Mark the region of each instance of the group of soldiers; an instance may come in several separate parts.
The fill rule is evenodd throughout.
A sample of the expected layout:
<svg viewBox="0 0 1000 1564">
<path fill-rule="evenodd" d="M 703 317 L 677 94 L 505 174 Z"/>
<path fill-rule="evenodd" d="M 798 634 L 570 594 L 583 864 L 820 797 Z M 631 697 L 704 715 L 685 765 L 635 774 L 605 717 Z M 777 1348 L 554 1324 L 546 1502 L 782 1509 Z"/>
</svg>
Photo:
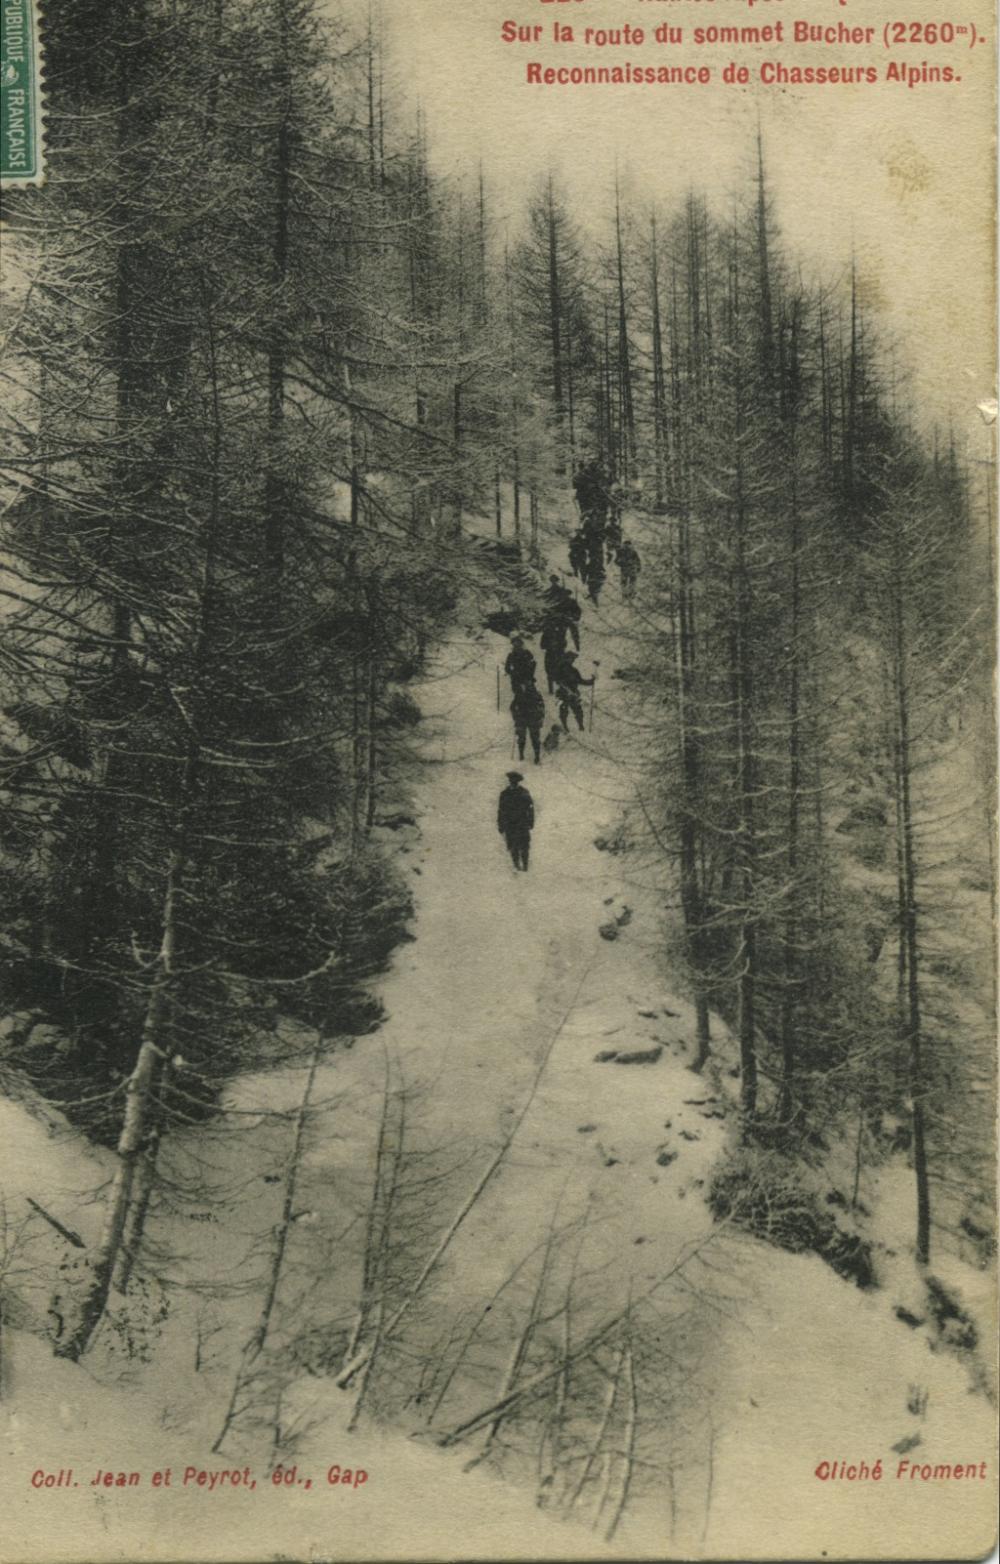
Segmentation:
<svg viewBox="0 0 1000 1564">
<path fill-rule="evenodd" d="M 569 717 L 572 712 L 580 732 L 585 727 L 581 693 L 581 687 L 593 686 L 596 676 L 584 678 L 578 667 L 580 606 L 571 591 L 552 574 L 545 595 L 545 611 L 539 642 L 548 692 L 558 703 L 559 722 L 563 732 L 569 733 Z M 537 662 L 523 636 L 515 633 L 511 638 L 511 649 L 504 664 L 513 695 L 510 705 L 519 757 L 524 760 L 526 743 L 530 740 L 535 763 L 541 761 L 542 727 L 545 717 L 545 699 L 536 684 Z M 551 750 L 559 741 L 556 727 L 543 742 Z"/>
<path fill-rule="evenodd" d="M 537 662 L 522 634 L 511 636 L 511 648 L 504 665 L 512 691 L 510 707 L 519 759 L 524 760 L 526 745 L 530 741 L 535 765 L 540 763 L 543 746 L 549 753 L 557 748 L 563 733 L 569 733 L 569 718 L 572 713 L 581 732 L 585 727 L 581 688 L 595 685 L 596 675 L 585 679 L 577 666 L 580 641 L 579 623 L 582 611 L 573 593 L 552 573 L 544 596 L 545 610 L 539 642 L 548 692 L 558 703 L 559 721 L 543 739 L 542 732 L 546 711 L 545 697 L 536 685 Z M 497 823 L 516 869 L 527 871 L 534 812 L 532 797 L 523 786 L 522 772 L 508 771 L 508 785 L 499 795 Z"/>
<path fill-rule="evenodd" d="M 574 489 L 582 523 L 571 537 L 569 545 L 569 562 L 572 572 L 586 584 L 589 598 L 597 605 L 606 577 L 605 561 L 618 563 L 623 597 L 632 598 L 641 565 L 636 546 L 622 535 L 620 490 L 612 488 L 599 461 L 592 459 L 581 466 L 574 477 Z"/>
<path fill-rule="evenodd" d="M 582 732 L 585 726 L 581 689 L 596 684 L 596 674 L 585 679 L 577 666 L 580 643 L 581 608 L 574 594 L 552 573 L 544 596 L 545 608 L 539 642 L 548 692 L 558 703 L 559 723 L 542 739 L 546 710 L 545 698 L 536 685 L 537 660 L 521 634 L 511 635 L 511 648 L 504 665 L 512 691 L 510 707 L 519 759 L 523 761 L 529 740 L 536 765 L 540 763 L 542 749 L 556 750 L 563 733 L 568 734 L 571 714 Z M 571 572 L 586 584 L 588 595 L 596 605 L 606 577 L 606 561 L 618 563 L 623 598 L 632 598 L 641 566 L 636 546 L 622 535 L 620 492 L 612 490 L 598 460 L 590 460 L 574 476 L 574 488 L 582 522 L 568 544 Z M 512 770 L 498 800 L 497 827 L 505 842 L 516 870 L 527 871 L 535 808 L 521 772 Z"/>
</svg>

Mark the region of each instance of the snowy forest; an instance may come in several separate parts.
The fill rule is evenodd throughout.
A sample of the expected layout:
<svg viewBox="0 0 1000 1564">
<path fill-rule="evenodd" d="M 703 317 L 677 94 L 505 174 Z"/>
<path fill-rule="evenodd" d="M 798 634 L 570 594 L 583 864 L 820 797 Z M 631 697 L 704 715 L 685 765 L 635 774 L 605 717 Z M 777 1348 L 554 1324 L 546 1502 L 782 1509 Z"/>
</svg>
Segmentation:
<svg viewBox="0 0 1000 1564">
<path fill-rule="evenodd" d="M 794 1409 L 824 1391 L 822 1354 L 880 1392 L 866 1412 L 876 1453 L 933 1444 L 935 1411 L 990 1428 L 995 1080 L 991 469 L 922 412 L 850 243 L 822 269 L 785 245 L 764 134 L 747 142 L 743 188 L 722 204 L 698 190 L 670 203 L 621 167 L 598 220 L 580 214 L 559 173 L 500 191 L 487 164 L 441 172 L 429 123 L 400 90 L 382 27 L 304 0 L 71 0 L 46 8 L 49 182 L 6 201 L 0 642 L 1 1106 L 8 1148 L 0 1228 L 0 1390 L 54 1464 L 139 1465 L 141 1452 L 171 1439 L 202 1465 L 307 1466 L 317 1439 L 347 1466 L 408 1463 L 426 1489 L 447 1469 L 451 1508 L 505 1485 L 509 1527 L 551 1525 L 545 1550 L 641 1548 L 651 1514 L 663 1549 L 725 1547 L 728 1476 L 766 1394 L 781 1458 L 805 1444 L 805 1475 L 830 1451 Z M 507 661 L 515 633 L 542 664 L 555 593 L 572 602 L 584 693 L 559 714 L 550 679 L 540 761 L 518 750 L 537 815 L 529 873 L 517 876 L 494 832 L 495 799 L 513 755 Z M 789 1357 L 740 1339 L 754 1318 L 784 1321 Z M 42 1383 L 80 1415 L 60 1428 L 33 1399 Z M 589 553 L 584 473 L 603 489 Z M 829 1410 L 833 1455 L 847 1437 Z"/>
</svg>

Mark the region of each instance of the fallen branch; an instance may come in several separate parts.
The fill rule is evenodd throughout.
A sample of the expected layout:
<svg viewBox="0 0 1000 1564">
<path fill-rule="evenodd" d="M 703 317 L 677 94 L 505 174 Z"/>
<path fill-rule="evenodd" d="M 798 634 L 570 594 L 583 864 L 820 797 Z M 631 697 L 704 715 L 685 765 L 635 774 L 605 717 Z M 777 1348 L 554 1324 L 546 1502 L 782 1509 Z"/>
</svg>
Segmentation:
<svg viewBox="0 0 1000 1564">
<path fill-rule="evenodd" d="M 473 1323 L 466 1333 L 460 1349 L 446 1376 L 443 1384 L 427 1417 L 427 1424 L 431 1424 L 440 1409 L 457 1372 L 464 1360 L 467 1352 L 480 1328 L 489 1315 L 498 1300 L 513 1283 L 531 1260 L 550 1241 L 547 1237 L 533 1246 L 488 1298 L 480 1305 Z M 561 1231 L 565 1233 L 571 1230 L 571 1224 Z"/>
<path fill-rule="evenodd" d="M 82 1249 L 86 1247 L 83 1239 L 76 1233 L 68 1228 L 31 1197 L 25 1197 L 29 1205 L 40 1215 L 67 1241 L 75 1247 Z"/>
<path fill-rule="evenodd" d="M 518 1402 L 536 1394 L 565 1372 L 567 1365 L 562 1358 L 554 1366 L 540 1371 L 514 1388 L 510 1393 L 465 1420 L 435 1442 L 445 1448 L 456 1444 L 496 1418 L 498 1414 L 507 1414 Z M 624 1314 L 616 1314 L 613 1318 L 584 1338 L 572 1352 L 570 1363 L 585 1356 L 608 1339 L 620 1327 Z"/>
<path fill-rule="evenodd" d="M 446 1447 L 457 1443 L 491 1420 L 497 1413 L 508 1410 L 520 1399 L 533 1395 L 564 1373 L 576 1362 L 591 1355 L 621 1327 L 623 1320 L 631 1319 L 635 1306 L 631 1297 L 625 1308 L 583 1338 L 567 1357 L 562 1356 L 554 1366 L 537 1374 L 514 1389 L 509 1396 L 475 1414 L 436 1441 L 439 1446 Z M 717 1228 L 710 1231 L 678 1258 L 674 1264 L 645 1294 L 646 1301 L 682 1273 L 686 1265 L 718 1237 Z"/>
</svg>

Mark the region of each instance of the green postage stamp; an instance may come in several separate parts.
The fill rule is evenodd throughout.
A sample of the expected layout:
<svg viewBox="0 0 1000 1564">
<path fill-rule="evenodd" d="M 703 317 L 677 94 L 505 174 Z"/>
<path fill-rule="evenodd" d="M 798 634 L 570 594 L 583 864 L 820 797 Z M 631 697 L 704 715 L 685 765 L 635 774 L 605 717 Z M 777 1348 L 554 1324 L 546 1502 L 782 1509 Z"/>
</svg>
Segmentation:
<svg viewBox="0 0 1000 1564">
<path fill-rule="evenodd" d="M 0 185 L 5 188 L 41 183 L 44 173 L 43 116 L 38 0 L 0 0 Z"/>
</svg>

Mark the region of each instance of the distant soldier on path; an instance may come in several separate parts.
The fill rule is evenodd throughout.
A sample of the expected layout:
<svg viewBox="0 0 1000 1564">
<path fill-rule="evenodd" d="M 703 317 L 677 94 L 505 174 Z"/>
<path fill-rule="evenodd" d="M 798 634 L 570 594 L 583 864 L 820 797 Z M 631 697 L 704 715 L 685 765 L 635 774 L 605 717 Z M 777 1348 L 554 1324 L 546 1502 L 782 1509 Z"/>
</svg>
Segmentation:
<svg viewBox="0 0 1000 1564">
<path fill-rule="evenodd" d="M 588 549 L 586 536 L 582 528 L 578 528 L 571 536 L 568 547 L 569 565 L 574 575 L 583 580 L 586 576 L 586 565 L 588 557 Z"/>
<path fill-rule="evenodd" d="M 605 541 L 607 558 L 609 563 L 616 561 L 621 546 L 623 537 L 621 517 L 621 507 L 617 500 L 613 500 L 605 530 Z"/>
<path fill-rule="evenodd" d="M 587 572 L 587 584 L 588 596 L 595 606 L 599 606 L 599 595 L 606 578 L 606 574 L 602 551 L 599 544 L 596 553 L 592 553 L 588 563 Z"/>
<path fill-rule="evenodd" d="M 584 730 L 584 721 L 582 703 L 579 691 L 582 686 L 593 686 L 596 681 L 596 675 L 588 679 L 582 676 L 576 666 L 576 654 L 572 652 L 565 652 L 560 659 L 555 675 L 556 695 L 559 702 L 559 716 L 563 730 L 568 733 L 568 715 L 571 710 L 576 718 L 580 732 Z"/>
<path fill-rule="evenodd" d="M 508 786 L 499 794 L 497 821 L 498 831 L 505 839 L 506 845 L 516 869 L 527 871 L 530 847 L 531 832 L 534 824 L 534 809 L 532 797 L 521 785 L 523 777 L 519 771 L 508 771 Z"/>
<path fill-rule="evenodd" d="M 605 571 L 604 532 L 603 524 L 587 523 L 582 530 L 586 549 L 586 556 L 582 568 L 582 577 L 589 587 L 595 576 L 603 580 Z"/>
<path fill-rule="evenodd" d="M 523 639 L 520 635 L 513 635 L 511 639 L 511 650 L 507 657 L 504 665 L 506 673 L 510 680 L 512 692 L 515 696 L 521 688 L 534 683 L 536 667 L 536 659 L 524 644 Z"/>
<path fill-rule="evenodd" d="M 546 619 L 540 638 L 540 645 L 544 654 L 544 665 L 549 694 L 554 693 L 556 673 L 561 659 L 565 652 L 569 625 L 566 619 L 560 616 L 551 616 Z"/>
<path fill-rule="evenodd" d="M 509 705 L 514 724 L 519 758 L 524 760 L 526 739 L 530 735 L 535 764 L 540 763 L 541 729 L 545 714 L 545 700 L 532 682 L 518 689 Z"/>
<path fill-rule="evenodd" d="M 606 480 L 602 467 L 596 459 L 592 459 L 579 468 L 573 478 L 573 485 L 576 499 L 585 528 L 589 524 L 603 530 L 607 512 L 608 498 Z"/>
<path fill-rule="evenodd" d="M 557 577 L 553 576 L 549 578 L 551 583 L 545 594 L 546 606 L 543 619 L 543 629 L 554 624 L 564 624 L 566 633 L 572 638 L 575 647 L 579 650 L 579 623 L 582 612 L 574 593 L 568 588 L 560 583 Z"/>
<path fill-rule="evenodd" d="M 622 543 L 618 551 L 618 564 L 620 572 L 622 593 L 623 598 L 629 599 L 633 596 L 639 572 L 641 568 L 640 558 L 635 546 L 630 540 L 626 539 Z"/>
<path fill-rule="evenodd" d="M 552 613 L 564 622 L 569 635 L 573 642 L 575 648 L 579 651 L 580 643 L 579 625 L 582 615 L 582 611 L 580 605 L 573 594 L 565 588 L 562 598 Z"/>
</svg>

